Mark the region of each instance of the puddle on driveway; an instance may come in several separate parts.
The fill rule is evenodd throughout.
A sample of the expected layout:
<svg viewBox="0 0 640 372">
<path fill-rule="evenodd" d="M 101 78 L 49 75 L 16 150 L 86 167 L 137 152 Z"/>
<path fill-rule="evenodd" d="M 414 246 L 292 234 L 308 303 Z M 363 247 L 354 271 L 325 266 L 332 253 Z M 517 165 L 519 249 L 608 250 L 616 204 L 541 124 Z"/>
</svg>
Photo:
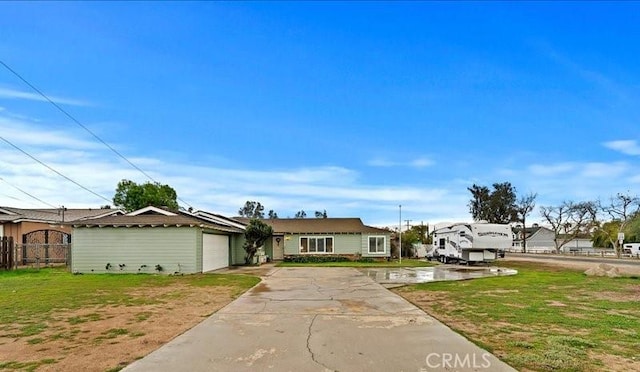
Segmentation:
<svg viewBox="0 0 640 372">
<path fill-rule="evenodd" d="M 450 281 L 499 276 L 516 275 L 518 270 L 504 268 L 492 267 L 472 267 L 450 266 L 437 266 L 435 267 L 395 268 L 374 268 L 360 269 L 360 271 L 380 284 L 411 284 L 438 281 Z"/>
</svg>

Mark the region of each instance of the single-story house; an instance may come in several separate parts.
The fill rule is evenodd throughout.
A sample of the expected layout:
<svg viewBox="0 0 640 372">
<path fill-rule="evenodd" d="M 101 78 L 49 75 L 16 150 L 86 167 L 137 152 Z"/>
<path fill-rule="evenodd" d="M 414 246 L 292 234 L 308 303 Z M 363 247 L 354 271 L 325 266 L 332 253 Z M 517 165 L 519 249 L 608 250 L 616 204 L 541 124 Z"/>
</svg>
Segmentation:
<svg viewBox="0 0 640 372">
<path fill-rule="evenodd" d="M 211 213 L 199 211 L 193 213 L 184 211 L 174 212 L 154 207 L 148 207 L 123 215 L 106 217 L 76 222 L 72 224 L 74 237 L 71 252 L 71 268 L 73 273 L 115 273 L 119 272 L 134 273 L 182 273 L 186 274 L 204 272 L 226 267 L 233 263 L 244 262 L 243 257 L 237 257 L 238 252 L 242 251 L 243 235 L 245 226 L 238 221 Z"/>
<path fill-rule="evenodd" d="M 379 257 L 383 258 L 390 257 L 390 240 L 391 231 L 364 225 L 360 218 L 305 218 L 283 219 L 278 218 L 261 220 L 273 228 L 273 237 L 265 243 L 264 248 L 266 255 L 273 260 L 282 260 L 285 256 L 306 255 L 340 255 L 368 257 Z M 250 219 L 244 218 L 237 218 L 240 222 L 248 223 Z"/>
<path fill-rule="evenodd" d="M 513 229 L 514 235 L 513 248 L 517 251 L 522 251 L 523 245 L 523 236 L 526 236 L 526 251 L 530 253 L 556 253 L 554 240 L 556 239 L 555 232 L 547 227 L 535 225 L 524 229 L 520 228 Z M 577 251 L 594 251 L 592 242 L 590 237 L 581 235 L 570 240 L 560 247 L 561 252 L 567 253 Z M 558 235 L 559 241 L 563 241 L 566 237 L 563 235 Z"/>
<path fill-rule="evenodd" d="M 24 264 L 35 261 L 35 257 L 39 257 L 44 262 L 66 262 L 67 248 L 71 241 L 72 231 L 69 222 L 85 220 L 113 215 L 122 214 L 120 209 L 72 209 L 68 208 L 50 209 L 26 209 L 10 207 L 0 207 L 0 237 L 10 237 L 18 247 L 18 254 L 16 259 L 19 263 Z"/>
</svg>

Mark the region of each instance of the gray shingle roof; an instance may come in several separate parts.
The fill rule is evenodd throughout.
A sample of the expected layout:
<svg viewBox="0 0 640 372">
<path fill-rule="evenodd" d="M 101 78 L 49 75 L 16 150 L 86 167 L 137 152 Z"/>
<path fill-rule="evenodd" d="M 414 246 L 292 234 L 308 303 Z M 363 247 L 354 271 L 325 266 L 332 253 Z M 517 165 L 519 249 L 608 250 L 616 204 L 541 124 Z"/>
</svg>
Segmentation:
<svg viewBox="0 0 640 372">
<path fill-rule="evenodd" d="M 360 218 L 314 218 L 282 219 L 279 218 L 275 219 L 264 219 L 260 220 L 273 227 L 274 234 L 295 233 L 369 233 L 386 234 L 390 231 L 365 225 L 364 225 Z M 251 219 L 247 218 L 237 217 L 236 219 L 244 223 L 248 223 Z"/>
<path fill-rule="evenodd" d="M 0 221 L 7 222 L 23 220 L 61 223 L 63 218 L 61 209 L 27 209 L 8 207 L 0 207 Z M 120 212 L 116 209 L 97 209 L 65 209 L 64 214 L 64 222 L 69 222 L 86 219 L 89 219 Z"/>
<path fill-rule="evenodd" d="M 142 214 L 133 216 L 126 215 L 110 216 L 100 218 L 76 221 L 71 224 L 75 227 L 161 227 L 176 226 L 180 227 L 185 226 L 197 226 L 230 232 L 243 232 L 243 230 L 232 226 L 216 223 L 212 221 L 207 221 L 196 217 L 180 214 L 170 216 L 158 214 Z"/>
</svg>

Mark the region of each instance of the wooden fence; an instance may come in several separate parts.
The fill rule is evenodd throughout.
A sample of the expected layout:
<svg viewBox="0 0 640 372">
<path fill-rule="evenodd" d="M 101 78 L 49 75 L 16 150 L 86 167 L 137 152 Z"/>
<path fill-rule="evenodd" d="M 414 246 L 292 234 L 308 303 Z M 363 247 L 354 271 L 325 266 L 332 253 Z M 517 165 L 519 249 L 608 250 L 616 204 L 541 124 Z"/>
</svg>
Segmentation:
<svg viewBox="0 0 640 372">
<path fill-rule="evenodd" d="M 2 237 L 0 240 L 0 269 L 8 270 L 13 268 L 14 258 L 13 260 L 14 249 L 14 245 L 12 237 Z"/>
</svg>

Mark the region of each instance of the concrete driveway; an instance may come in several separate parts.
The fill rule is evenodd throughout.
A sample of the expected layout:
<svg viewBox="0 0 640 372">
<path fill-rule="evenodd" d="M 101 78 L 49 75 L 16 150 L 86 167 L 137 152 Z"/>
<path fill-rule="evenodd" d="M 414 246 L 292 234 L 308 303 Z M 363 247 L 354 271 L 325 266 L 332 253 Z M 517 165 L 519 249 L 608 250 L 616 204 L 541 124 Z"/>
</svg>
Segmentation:
<svg viewBox="0 0 640 372">
<path fill-rule="evenodd" d="M 402 298 L 387 290 L 354 268 L 276 268 L 258 285 L 201 323 L 144 358 L 128 366 L 125 371 L 368 371 L 420 371 L 443 370 L 472 371 L 512 371 L 513 369 L 485 351 L 465 339 Z"/>
</svg>

